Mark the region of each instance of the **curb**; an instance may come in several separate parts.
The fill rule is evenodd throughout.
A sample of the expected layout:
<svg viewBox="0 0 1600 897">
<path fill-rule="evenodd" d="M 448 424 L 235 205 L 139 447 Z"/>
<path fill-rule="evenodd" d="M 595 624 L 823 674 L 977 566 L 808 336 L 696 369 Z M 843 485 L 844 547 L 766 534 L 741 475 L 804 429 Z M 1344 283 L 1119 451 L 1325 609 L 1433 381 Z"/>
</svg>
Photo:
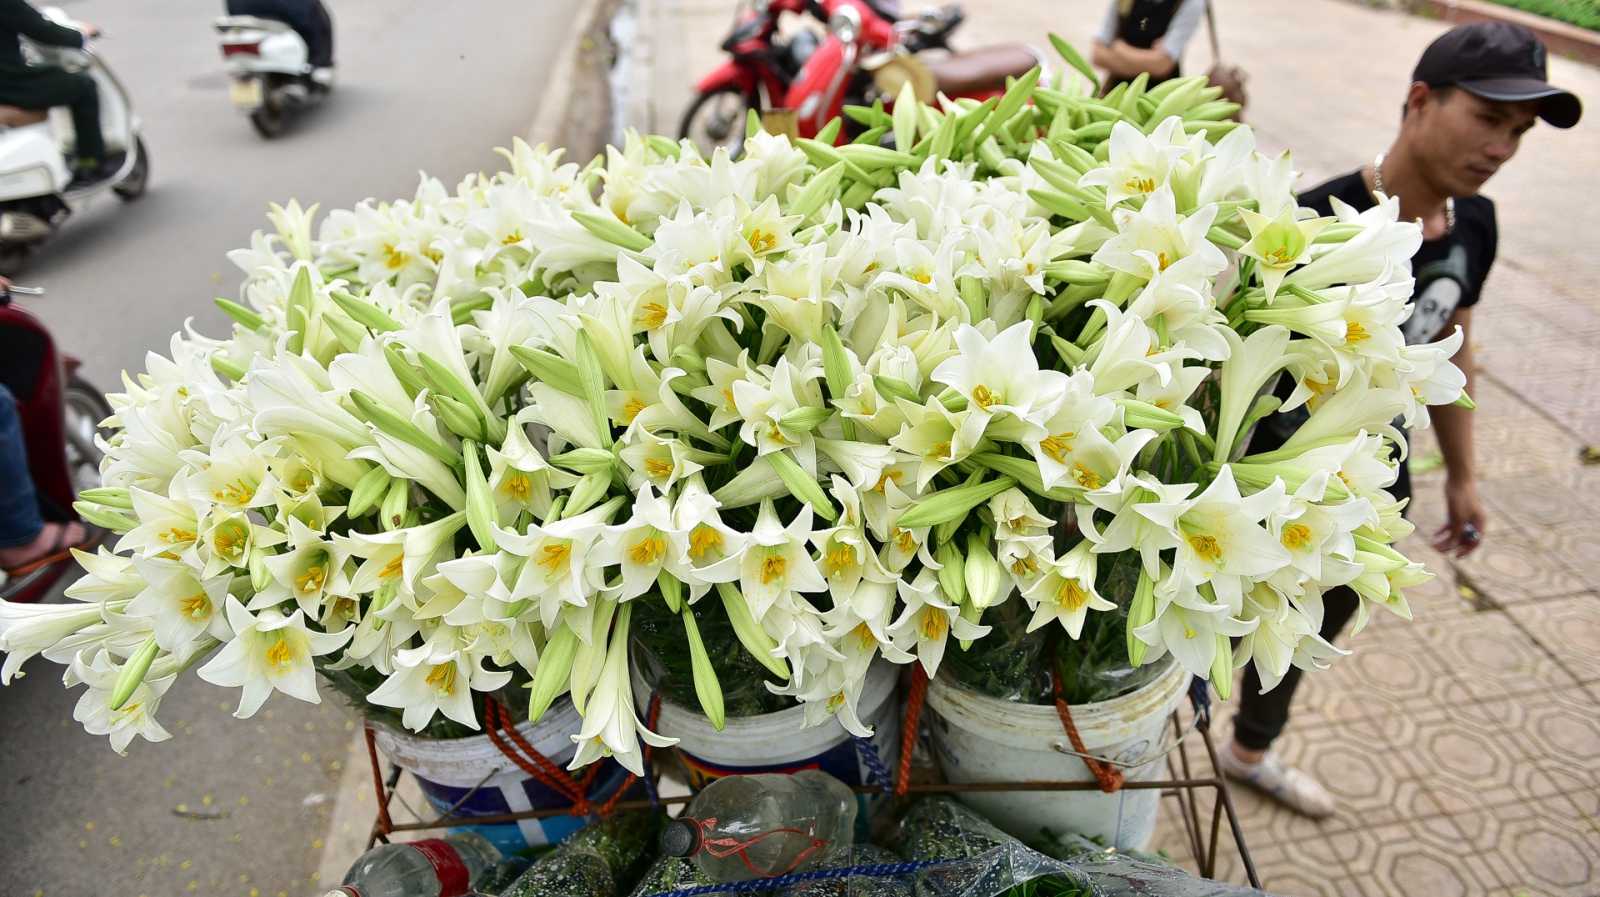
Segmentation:
<svg viewBox="0 0 1600 897">
<path fill-rule="evenodd" d="M 1600 67 L 1600 34 L 1571 24 L 1482 0 L 1404 0 L 1404 6 L 1412 12 L 1428 11 L 1441 21 L 1453 24 L 1464 24 L 1487 21 L 1505 22 L 1522 26 L 1531 31 L 1543 41 L 1551 53 L 1571 58 Z"/>
<path fill-rule="evenodd" d="M 581 4 L 575 12 L 569 32 L 569 38 L 551 67 L 549 77 L 543 89 L 535 118 L 524 131 L 522 136 L 531 146 L 546 143 L 553 147 L 564 146 L 567 133 L 567 122 L 571 108 L 580 55 L 583 50 L 584 37 L 595 27 L 600 11 L 605 6 L 603 0 L 578 0 Z"/>
</svg>

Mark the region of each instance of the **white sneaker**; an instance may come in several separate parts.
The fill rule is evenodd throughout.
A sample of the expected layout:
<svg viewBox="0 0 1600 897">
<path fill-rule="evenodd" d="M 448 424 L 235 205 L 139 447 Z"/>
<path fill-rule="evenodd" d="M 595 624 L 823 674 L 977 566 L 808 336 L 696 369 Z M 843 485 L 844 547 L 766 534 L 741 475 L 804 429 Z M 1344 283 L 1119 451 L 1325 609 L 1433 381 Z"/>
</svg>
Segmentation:
<svg viewBox="0 0 1600 897">
<path fill-rule="evenodd" d="M 1311 818 L 1320 819 L 1333 815 L 1337 806 L 1334 798 L 1324 787 L 1308 774 L 1286 764 L 1276 752 L 1270 750 L 1255 764 L 1245 763 L 1236 756 L 1230 742 L 1217 752 L 1222 771 L 1228 777 L 1248 784 L 1290 808 Z"/>
<path fill-rule="evenodd" d="M 310 74 L 311 80 L 316 83 L 325 87 L 332 87 L 336 79 L 336 69 L 329 67 L 314 68 Z"/>
</svg>

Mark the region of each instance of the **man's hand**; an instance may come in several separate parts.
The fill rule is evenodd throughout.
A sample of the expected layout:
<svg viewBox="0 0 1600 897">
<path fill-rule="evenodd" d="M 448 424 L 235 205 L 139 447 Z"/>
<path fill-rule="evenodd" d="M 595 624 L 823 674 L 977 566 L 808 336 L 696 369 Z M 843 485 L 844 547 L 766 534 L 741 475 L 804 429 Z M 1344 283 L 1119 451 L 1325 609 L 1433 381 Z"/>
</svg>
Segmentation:
<svg viewBox="0 0 1600 897">
<path fill-rule="evenodd" d="M 1448 478 L 1445 485 L 1445 495 L 1447 506 L 1447 522 L 1434 535 L 1433 547 L 1443 554 L 1464 557 L 1478 548 L 1485 526 L 1485 512 L 1475 484 L 1471 479 L 1462 483 Z"/>
<path fill-rule="evenodd" d="M 91 39 L 100 37 L 102 33 L 98 27 L 88 23 L 80 23 L 78 25 L 78 30 L 86 37 Z"/>
</svg>

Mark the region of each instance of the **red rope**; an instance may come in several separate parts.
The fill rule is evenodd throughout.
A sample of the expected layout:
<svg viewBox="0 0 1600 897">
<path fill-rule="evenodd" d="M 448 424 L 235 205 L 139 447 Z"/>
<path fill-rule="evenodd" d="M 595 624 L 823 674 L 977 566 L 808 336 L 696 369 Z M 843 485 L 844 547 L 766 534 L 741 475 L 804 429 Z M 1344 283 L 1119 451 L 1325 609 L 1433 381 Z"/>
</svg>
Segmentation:
<svg viewBox="0 0 1600 897">
<path fill-rule="evenodd" d="M 908 793 L 912 756 L 928 681 L 927 673 L 921 663 L 914 663 L 910 690 L 901 741 L 897 781 L 895 791 L 897 795 L 904 795 Z"/>
<path fill-rule="evenodd" d="M 386 836 L 392 832 L 392 823 L 388 810 L 388 803 L 376 747 L 374 729 L 369 721 L 364 725 L 365 737 L 372 769 L 377 802 L 379 827 L 382 834 Z"/>
<path fill-rule="evenodd" d="M 1061 678 L 1058 674 L 1053 677 L 1053 690 L 1056 709 L 1075 751 L 1082 755 L 1088 753 L 1072 719 L 1069 704 L 1063 699 Z M 1106 793 L 1113 793 L 1121 789 L 1125 783 L 1122 771 L 1108 763 L 1084 756 L 1082 759 L 1096 779 L 1101 790 Z"/>
<path fill-rule="evenodd" d="M 516 731 L 509 712 L 493 696 L 485 696 L 486 734 L 502 753 L 528 774 L 573 802 L 571 816 L 585 816 L 590 812 L 590 805 L 584 791 L 572 777 L 529 744 Z M 496 728 L 501 726 L 517 743 L 526 756 L 510 747 Z"/>
</svg>

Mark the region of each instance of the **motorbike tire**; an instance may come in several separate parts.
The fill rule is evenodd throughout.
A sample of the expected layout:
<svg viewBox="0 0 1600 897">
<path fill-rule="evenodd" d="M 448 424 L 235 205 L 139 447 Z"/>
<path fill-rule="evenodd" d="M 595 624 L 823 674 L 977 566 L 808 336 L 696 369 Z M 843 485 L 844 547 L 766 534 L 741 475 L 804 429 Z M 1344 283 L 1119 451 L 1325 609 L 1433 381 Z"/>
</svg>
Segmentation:
<svg viewBox="0 0 1600 897">
<path fill-rule="evenodd" d="M 132 201 L 143 195 L 147 188 L 150 168 L 148 152 L 141 138 L 136 138 L 134 150 L 136 155 L 135 162 L 128 175 L 115 185 L 112 190 L 123 201 Z"/>
<path fill-rule="evenodd" d="M 749 110 L 756 107 L 738 87 L 730 86 L 698 94 L 686 110 L 680 122 L 679 139 L 692 139 L 703 154 L 708 157 L 717 146 L 727 147 L 730 156 L 736 158 L 742 154 L 745 124 Z M 702 123 L 702 113 L 710 113 L 713 117 Z M 703 133 L 695 133 L 697 126 Z"/>
<path fill-rule="evenodd" d="M 100 463 L 105 454 L 95 442 L 95 435 L 110 437 L 113 431 L 100 425 L 114 413 L 103 393 L 76 373 L 69 379 L 64 390 L 64 409 L 63 426 L 69 471 L 75 490 L 79 492 L 101 485 Z"/>
<path fill-rule="evenodd" d="M 30 253 L 29 247 L 25 245 L 11 244 L 0 244 L 0 275 L 9 278 L 18 275 Z"/>
<path fill-rule="evenodd" d="M 283 105 L 269 94 L 263 102 L 261 106 L 250 114 L 250 120 L 255 129 L 263 138 L 270 139 L 278 135 L 282 130 L 286 122 L 287 116 Z"/>
</svg>

